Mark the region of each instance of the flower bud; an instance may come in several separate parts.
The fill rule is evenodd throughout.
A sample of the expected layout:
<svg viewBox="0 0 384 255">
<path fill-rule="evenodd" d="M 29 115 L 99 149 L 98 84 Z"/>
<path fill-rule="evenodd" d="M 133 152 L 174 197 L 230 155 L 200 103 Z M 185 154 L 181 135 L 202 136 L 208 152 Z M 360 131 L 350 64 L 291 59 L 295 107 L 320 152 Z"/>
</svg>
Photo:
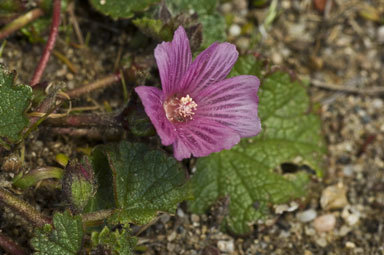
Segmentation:
<svg viewBox="0 0 384 255">
<path fill-rule="evenodd" d="M 68 165 L 65 173 L 63 179 L 63 189 L 64 195 L 66 199 L 69 203 L 73 212 L 76 213 L 82 212 L 85 207 L 90 199 L 96 194 L 97 186 L 94 174 L 93 169 L 87 157 L 83 157 L 83 159 L 79 162 L 76 160 L 71 161 Z"/>
</svg>

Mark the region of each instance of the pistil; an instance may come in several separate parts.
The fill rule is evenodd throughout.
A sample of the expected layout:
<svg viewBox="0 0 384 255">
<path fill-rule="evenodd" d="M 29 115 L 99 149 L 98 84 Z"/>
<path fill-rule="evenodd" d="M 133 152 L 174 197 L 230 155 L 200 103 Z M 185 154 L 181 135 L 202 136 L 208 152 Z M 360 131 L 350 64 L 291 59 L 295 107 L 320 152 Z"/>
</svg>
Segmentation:
<svg viewBox="0 0 384 255">
<path fill-rule="evenodd" d="M 186 97 L 172 97 L 166 101 L 163 105 L 166 115 L 168 119 L 169 120 L 173 122 L 183 122 L 194 119 L 193 118 L 193 114 L 194 115 L 197 108 L 197 105 L 193 99 L 188 95 L 184 96 Z"/>
</svg>

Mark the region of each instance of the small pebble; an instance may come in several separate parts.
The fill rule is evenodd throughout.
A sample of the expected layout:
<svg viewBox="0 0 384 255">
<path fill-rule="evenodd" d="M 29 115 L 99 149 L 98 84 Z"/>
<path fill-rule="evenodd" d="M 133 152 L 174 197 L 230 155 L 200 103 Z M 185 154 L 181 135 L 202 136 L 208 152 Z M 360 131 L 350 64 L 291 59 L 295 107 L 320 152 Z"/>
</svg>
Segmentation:
<svg viewBox="0 0 384 255">
<path fill-rule="evenodd" d="M 229 34 L 234 37 L 236 37 L 240 35 L 241 34 L 241 30 L 240 26 L 236 24 L 232 24 L 229 29 Z"/>
<path fill-rule="evenodd" d="M 283 60 L 283 59 L 282 55 L 276 52 L 275 51 L 272 55 L 272 60 L 274 64 L 281 64 Z"/>
<path fill-rule="evenodd" d="M 291 212 L 295 211 L 298 207 L 298 204 L 294 201 L 293 201 L 289 204 L 285 204 L 275 205 L 274 207 L 276 215 L 277 214 L 281 214 L 285 212 Z"/>
<path fill-rule="evenodd" d="M 348 205 L 343 210 L 341 215 L 344 220 L 349 226 L 353 226 L 353 225 L 357 224 L 360 218 L 360 213 L 357 209 L 353 207 Z"/>
<path fill-rule="evenodd" d="M 243 10 L 247 8 L 248 4 L 247 0 L 235 0 L 237 1 L 233 1 L 234 7 L 238 10 Z"/>
<path fill-rule="evenodd" d="M 316 244 L 320 246 L 320 247 L 324 247 L 323 248 L 327 246 L 327 240 L 326 239 L 322 237 L 323 238 L 316 239 Z"/>
<path fill-rule="evenodd" d="M 229 13 L 232 11 L 232 4 L 228 2 L 227 3 L 223 3 L 220 8 L 221 8 L 221 10 L 224 14 Z"/>
<path fill-rule="evenodd" d="M 316 233 L 315 229 L 311 227 L 305 227 L 304 231 L 305 229 L 305 234 L 309 236 L 314 236 Z"/>
<path fill-rule="evenodd" d="M 177 216 L 181 218 L 182 218 L 186 215 L 185 214 L 181 208 L 178 208 L 177 211 Z"/>
<path fill-rule="evenodd" d="M 72 73 L 68 73 L 64 76 L 69 80 L 73 80 L 74 79 L 74 75 Z"/>
<path fill-rule="evenodd" d="M 377 31 L 377 38 L 379 43 L 384 43 L 384 26 L 380 26 Z"/>
<path fill-rule="evenodd" d="M 345 245 L 346 248 L 352 249 L 356 248 L 356 247 L 355 243 L 348 241 L 347 241 Z"/>
<path fill-rule="evenodd" d="M 311 251 L 307 250 L 305 250 L 304 253 L 304 255 L 313 255 L 313 253 Z"/>
<path fill-rule="evenodd" d="M 321 233 L 322 232 L 327 232 L 333 230 L 335 226 L 336 222 L 336 217 L 332 214 L 328 214 L 317 217 L 315 220 L 314 219 L 313 225 L 317 232 Z"/>
<path fill-rule="evenodd" d="M 176 239 L 177 234 L 174 230 L 167 238 L 168 241 L 171 242 Z"/>
<path fill-rule="evenodd" d="M 220 240 L 219 242 L 218 240 L 217 246 L 220 251 L 229 253 L 233 253 L 234 251 L 234 244 L 233 240 L 227 240 L 229 241 L 224 240 Z"/>
<path fill-rule="evenodd" d="M 317 212 L 315 210 L 311 209 L 304 211 L 299 213 L 296 215 L 297 219 L 301 222 L 309 222 L 315 219 L 317 215 Z"/>
<path fill-rule="evenodd" d="M 191 215 L 191 220 L 193 224 L 193 226 L 198 226 L 200 225 L 199 221 L 200 223 L 200 217 L 198 215 L 194 214 Z"/>
<path fill-rule="evenodd" d="M 354 172 L 353 166 L 351 165 L 347 165 L 343 167 L 343 174 L 347 177 L 352 177 Z"/>
<path fill-rule="evenodd" d="M 340 183 L 336 185 L 329 186 L 323 190 L 322 195 L 320 201 L 321 207 L 326 210 L 344 208 L 348 203 L 348 201 L 346 195 L 346 191 L 345 186 L 341 183 Z"/>
<path fill-rule="evenodd" d="M 339 236 L 340 236 L 342 237 L 347 235 L 351 230 L 351 228 L 345 225 L 344 225 L 340 228 L 339 232 Z"/>
<path fill-rule="evenodd" d="M 160 221 L 164 224 L 167 224 L 165 223 L 169 222 L 170 219 L 170 215 L 168 214 L 162 214 L 160 217 Z"/>
<path fill-rule="evenodd" d="M 167 250 L 171 252 L 175 250 L 176 246 L 174 243 L 168 243 L 167 246 Z"/>
<path fill-rule="evenodd" d="M 375 99 L 373 99 L 372 104 L 373 107 L 377 109 L 382 109 L 384 104 L 383 102 L 384 101 L 378 98 Z"/>
<path fill-rule="evenodd" d="M 247 50 L 249 48 L 250 44 L 250 40 L 248 38 L 244 37 L 240 37 L 237 41 L 236 43 L 239 48 L 243 50 Z"/>
</svg>

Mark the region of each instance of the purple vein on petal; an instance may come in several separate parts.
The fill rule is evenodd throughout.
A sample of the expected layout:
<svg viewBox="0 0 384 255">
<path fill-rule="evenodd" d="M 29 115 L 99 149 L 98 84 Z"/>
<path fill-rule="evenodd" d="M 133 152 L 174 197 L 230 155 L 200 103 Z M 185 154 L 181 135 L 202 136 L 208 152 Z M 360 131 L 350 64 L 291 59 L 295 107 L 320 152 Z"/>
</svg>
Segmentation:
<svg viewBox="0 0 384 255">
<path fill-rule="evenodd" d="M 193 97 L 197 95 L 199 91 L 203 89 L 209 85 L 215 83 L 224 79 L 229 73 L 236 61 L 238 56 L 238 53 L 235 46 L 229 43 L 214 43 L 205 50 L 199 54 L 193 62 L 183 78 L 181 83 L 184 88 L 181 90 L 188 92 Z"/>
<path fill-rule="evenodd" d="M 248 137 L 257 135 L 261 130 L 260 120 L 257 112 L 258 100 L 257 93 L 259 85 L 259 80 L 254 76 L 243 75 L 227 79 L 212 85 L 202 91 L 196 99 L 197 104 L 199 105 L 196 115 L 212 119 L 229 127 L 235 130 L 243 137 Z"/>
<path fill-rule="evenodd" d="M 164 42 L 158 45 L 155 49 L 155 56 L 160 75 L 162 86 L 163 91 L 165 95 L 169 96 L 176 93 L 180 90 L 180 82 L 183 77 L 190 66 L 192 61 L 192 57 L 188 38 L 184 29 L 180 26 L 175 32 L 172 42 Z"/>
</svg>

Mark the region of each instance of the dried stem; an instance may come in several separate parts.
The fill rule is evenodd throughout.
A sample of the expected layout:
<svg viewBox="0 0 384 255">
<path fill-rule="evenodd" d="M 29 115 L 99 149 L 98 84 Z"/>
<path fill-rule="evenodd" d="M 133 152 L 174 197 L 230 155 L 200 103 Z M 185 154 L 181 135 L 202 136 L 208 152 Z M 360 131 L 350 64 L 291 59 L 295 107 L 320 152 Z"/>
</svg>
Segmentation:
<svg viewBox="0 0 384 255">
<path fill-rule="evenodd" d="M 335 91 L 345 92 L 348 93 L 365 95 L 372 96 L 376 96 L 383 95 L 384 93 L 384 87 L 371 87 L 362 89 L 338 85 L 330 84 L 317 80 L 311 80 L 311 84 L 315 87 Z"/>
<path fill-rule="evenodd" d="M 50 33 L 45 49 L 36 69 L 30 84 L 32 87 L 36 85 L 40 82 L 41 78 L 49 59 L 52 50 L 53 50 L 58 32 L 58 30 L 60 22 L 60 18 L 61 0 L 53 0 L 53 5 L 52 24 L 51 26 Z"/>
<path fill-rule="evenodd" d="M 68 96 L 72 98 L 76 98 L 88 93 L 97 89 L 106 87 L 115 83 L 121 80 L 121 74 L 122 73 L 119 72 L 112 74 L 103 78 L 92 83 L 86 84 L 80 87 L 67 92 Z"/>
<path fill-rule="evenodd" d="M 68 68 L 69 68 L 71 72 L 76 73 L 78 72 L 76 67 L 75 66 L 66 56 L 55 50 L 52 51 L 52 52 L 54 56 L 55 56 L 61 61 L 65 64 L 66 64 Z"/>
<path fill-rule="evenodd" d="M 20 246 L 13 240 L 4 234 L 0 232 L 0 247 L 6 252 L 11 255 L 26 255 L 28 254 L 25 249 Z"/>
<path fill-rule="evenodd" d="M 51 220 L 46 216 L 42 214 L 29 204 L 21 199 L 15 196 L 6 190 L 2 188 L 0 188 L 0 202 L 2 202 L 7 206 L 14 210 L 20 215 L 24 217 L 36 226 L 42 226 L 46 224 L 51 224 Z"/>
<path fill-rule="evenodd" d="M 123 134 L 119 131 L 122 131 L 118 129 L 102 130 L 100 129 L 95 127 L 89 128 L 59 127 L 51 127 L 53 128 L 48 128 L 49 132 L 61 135 L 64 135 L 72 137 L 85 137 L 92 140 L 120 140 Z"/>
<path fill-rule="evenodd" d="M 44 14 L 43 10 L 39 8 L 37 8 L 28 12 L 17 18 L 0 30 L 0 40 L 4 39 L 5 38 L 11 34 L 16 31 L 40 17 Z"/>
<path fill-rule="evenodd" d="M 117 128 L 121 127 L 121 123 L 116 119 L 115 114 L 81 114 L 79 115 L 73 115 L 55 119 L 47 119 L 45 123 L 52 126 L 69 127 L 113 127 Z"/>
<path fill-rule="evenodd" d="M 72 23 L 75 33 L 78 39 L 79 44 L 83 46 L 84 44 L 84 39 L 77 20 L 76 17 L 74 9 L 75 9 L 75 2 L 71 2 L 68 6 L 67 10 L 69 14 L 70 18 L 70 22 Z"/>
<path fill-rule="evenodd" d="M 44 99 L 41 103 L 36 110 L 36 112 L 46 113 L 43 117 L 31 117 L 28 129 L 24 132 L 24 138 L 26 138 L 30 133 L 36 129 L 38 125 L 40 125 L 43 121 L 47 119 L 50 114 L 54 111 L 59 108 L 64 101 L 61 99 L 57 99 L 56 94 L 55 96 L 49 96 Z M 56 99 L 58 100 L 56 102 L 56 104 L 55 102 Z M 54 104 L 56 105 L 52 106 Z"/>
</svg>

